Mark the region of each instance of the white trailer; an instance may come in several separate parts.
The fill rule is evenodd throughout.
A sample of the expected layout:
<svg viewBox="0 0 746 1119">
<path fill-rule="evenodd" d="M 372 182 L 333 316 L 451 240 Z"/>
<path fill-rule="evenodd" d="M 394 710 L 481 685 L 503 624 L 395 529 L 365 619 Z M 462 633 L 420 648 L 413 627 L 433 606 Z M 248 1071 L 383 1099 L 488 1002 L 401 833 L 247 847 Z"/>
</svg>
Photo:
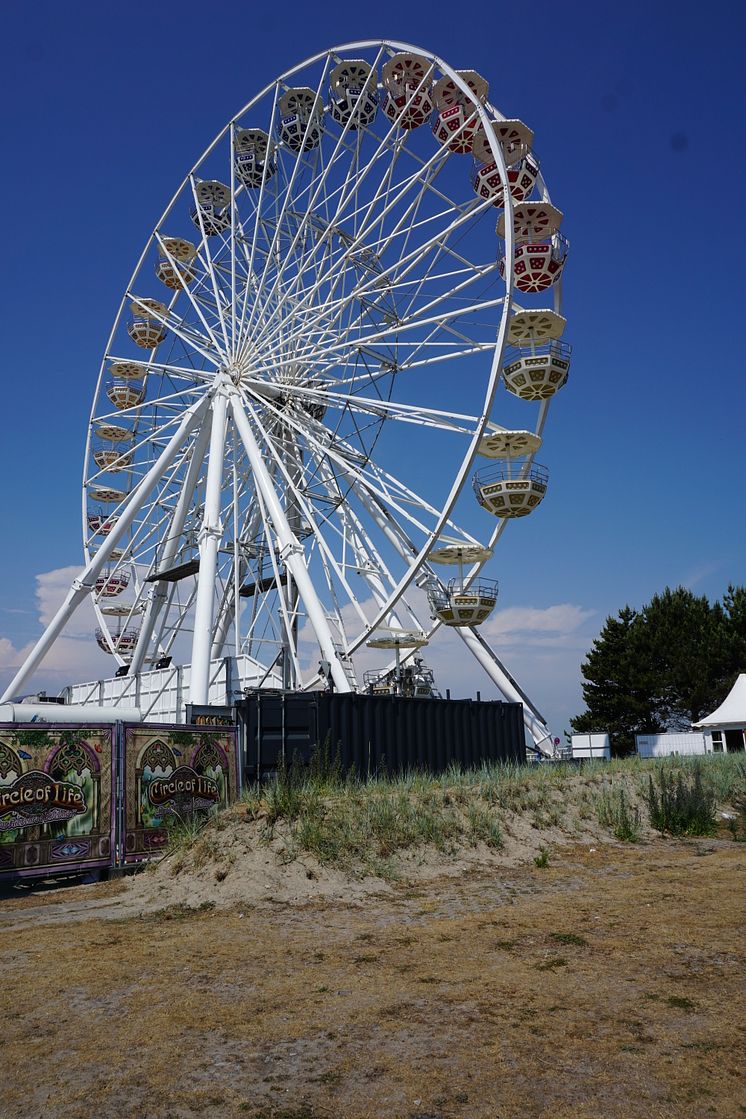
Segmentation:
<svg viewBox="0 0 746 1119">
<path fill-rule="evenodd" d="M 702 732 L 689 732 L 687 733 L 666 733 L 635 736 L 637 754 L 642 758 L 662 757 L 676 755 L 701 755 L 713 752 L 711 736 Z"/>
</svg>

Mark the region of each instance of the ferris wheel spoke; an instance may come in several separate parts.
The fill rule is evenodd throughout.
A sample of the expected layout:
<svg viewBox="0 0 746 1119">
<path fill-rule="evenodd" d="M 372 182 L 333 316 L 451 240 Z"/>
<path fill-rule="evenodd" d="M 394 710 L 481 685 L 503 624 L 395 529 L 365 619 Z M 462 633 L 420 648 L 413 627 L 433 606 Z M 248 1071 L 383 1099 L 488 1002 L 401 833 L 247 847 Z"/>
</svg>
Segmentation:
<svg viewBox="0 0 746 1119">
<path fill-rule="evenodd" d="M 483 201 L 465 215 L 453 220 L 447 232 L 441 230 L 410 251 L 406 256 L 401 257 L 394 269 L 387 269 L 386 276 L 394 287 L 402 283 L 427 255 L 438 249 L 440 243 L 457 230 L 460 230 L 465 221 L 489 204 Z M 375 286 L 375 280 L 368 280 L 355 288 L 353 293 L 341 303 L 346 304 L 348 300 L 373 293 Z M 312 329 L 314 321 L 304 323 L 305 331 Z M 325 306 L 322 306 L 317 316 L 327 313 Z M 399 328 L 399 320 L 397 315 L 395 326 Z M 466 282 L 460 287 L 469 286 Z M 322 283 L 321 277 L 316 283 Z"/>
<path fill-rule="evenodd" d="M 283 591 L 282 580 L 277 560 L 277 556 L 274 548 L 270 548 L 268 552 L 273 574 L 277 598 L 280 608 L 285 635 L 285 646 L 291 658 L 296 680 L 302 678 L 301 669 L 298 659 L 294 632 L 294 623 L 290 616 L 287 599 Z M 265 538 L 270 539 L 272 530 L 270 517 L 267 510 L 265 499 L 260 487 L 257 487 L 257 500 L 259 508 L 265 527 Z"/>
<path fill-rule="evenodd" d="M 286 486 L 293 494 L 293 499 L 312 530 L 317 544 L 326 561 L 330 564 L 340 582 L 344 587 L 354 608 L 364 623 L 365 615 L 358 603 L 356 597 L 321 530 L 321 522 L 324 522 L 340 536 L 339 530 L 331 522 L 327 516 L 316 517 L 306 496 L 293 478 L 275 444 L 268 436 L 256 413 L 253 414 L 254 421 L 263 440 L 276 464 L 279 472 L 283 475 Z"/>
<path fill-rule="evenodd" d="M 346 244 L 344 251 L 340 252 L 335 265 L 322 269 L 318 267 L 319 262 L 318 257 L 321 241 L 317 242 L 299 266 L 296 276 L 287 286 L 277 307 L 278 312 L 282 312 L 286 300 L 297 295 L 303 275 L 313 269 L 316 276 L 315 282 L 305 298 L 315 298 L 319 285 L 331 284 L 332 293 L 340 271 L 344 272 L 348 266 L 348 259 L 358 249 L 367 247 L 363 241 L 367 228 L 364 220 L 362 230 Z M 382 222 L 390 210 L 397 204 L 399 200 L 417 181 L 416 176 L 409 176 L 401 186 L 394 199 L 388 199 L 381 212 L 376 214 L 376 224 Z M 366 216 L 375 209 L 382 197 L 388 197 L 390 190 L 389 176 L 385 174 L 371 202 L 365 206 Z M 353 195 L 342 192 L 330 229 L 336 229 L 344 211 L 345 202 Z M 360 181 L 364 180 L 371 171 L 373 163 L 362 169 Z M 358 211 L 353 211 L 352 215 L 346 215 L 354 220 Z M 257 344 L 261 343 L 261 334 L 257 338 Z"/>
<path fill-rule="evenodd" d="M 316 322 L 320 324 L 318 330 L 314 331 L 314 324 L 308 325 L 302 320 L 293 335 L 289 336 L 286 344 L 292 345 L 293 341 L 303 339 L 307 348 L 312 346 L 317 350 L 322 349 L 327 338 L 335 338 L 339 332 L 337 323 L 333 320 L 324 324 L 319 316 Z M 460 293 L 472 285 L 475 281 L 488 275 L 491 269 L 483 269 L 478 272 L 472 271 L 462 283 L 454 290 Z M 419 291 L 415 291 L 405 311 L 392 326 L 395 330 L 409 317 L 413 318 L 423 310 L 419 308 L 413 313 L 412 308 Z M 357 335 L 353 334 L 348 324 L 345 337 L 349 339 L 348 345 L 357 347 L 368 344 L 365 338 L 361 344 Z M 340 300 L 339 306 L 343 311 L 346 307 L 350 314 L 356 300 L 350 299 Z M 260 373 L 271 367 L 272 359 L 265 359 L 269 364 L 255 366 L 253 371 Z M 454 272 L 433 276 L 434 281 L 454 278 Z M 431 301 L 428 307 L 435 306 L 446 297 L 442 295 Z M 451 301 L 462 297 L 451 291 L 449 297 Z M 462 341 L 472 341 L 472 339 L 462 336 Z M 436 325 L 440 325 L 441 319 L 436 319 Z M 418 280 L 418 287 L 422 288 L 422 282 Z M 494 340 L 489 344 L 494 348 Z M 406 284 L 401 286 L 406 289 Z"/>
<path fill-rule="evenodd" d="M 305 215 L 292 241 L 287 259 L 294 253 L 296 245 L 300 237 L 305 233 L 311 214 L 319 203 L 321 192 L 324 187 L 329 171 L 334 165 L 344 137 L 348 134 L 353 118 L 351 116 L 342 129 L 342 133 L 336 144 L 325 173 L 321 176 L 309 201 Z M 368 177 L 381 151 L 385 150 L 385 141 L 382 141 L 377 152 L 362 171 L 357 181 L 357 187 Z M 340 192 L 340 198 L 332 224 L 338 221 L 346 195 L 344 187 Z M 269 295 L 273 294 L 283 275 L 284 267 L 280 267 Z M 395 135 L 396 126 L 393 122 L 387 133 L 386 140 Z M 260 286 L 264 286 L 264 275 Z M 251 319 L 248 324 L 250 329 L 252 325 Z"/>
<path fill-rule="evenodd" d="M 325 487 L 331 499 L 335 500 L 339 499 L 339 507 L 346 543 L 349 525 L 354 567 L 368 585 L 379 607 L 384 605 L 388 596 L 386 580 L 391 588 L 395 587 L 395 582 L 387 565 L 375 547 L 359 518 L 354 511 L 350 503 L 345 502 L 344 496 L 334 475 L 323 456 L 316 456 L 316 464 Z M 397 615 L 393 612 L 388 624 L 398 627 L 400 624 Z M 351 564 L 343 551 L 342 564 L 343 569 Z"/>
<path fill-rule="evenodd" d="M 354 458 L 360 457 L 358 452 L 343 440 L 335 439 L 334 434 L 316 421 L 311 421 L 306 427 L 302 427 L 289 416 L 284 416 L 285 422 L 301 434 L 307 443 L 313 445 L 321 454 L 326 454 L 348 473 L 350 478 L 366 489 L 373 498 L 392 508 L 424 536 L 429 538 L 433 533 L 402 504 L 402 500 L 437 517 L 439 513 L 430 503 L 394 478 L 390 473 L 378 471 L 368 459 L 364 470 L 354 465 Z M 253 394 L 256 400 L 271 409 L 274 405 Z M 399 489 L 399 495 L 395 496 L 391 489 L 392 484 Z M 474 537 L 466 537 L 475 543 Z"/>
<path fill-rule="evenodd" d="M 201 236 L 201 244 L 203 248 L 203 254 L 200 259 L 209 274 L 217 312 L 220 318 L 220 325 L 224 348 L 222 352 L 225 357 L 231 354 L 231 348 L 226 321 L 222 309 L 222 302 L 219 292 L 218 281 L 207 234 L 205 228 L 203 213 L 198 200 L 195 177 L 192 173 L 189 177 L 194 211 L 197 215 Z M 221 348 L 211 333 L 217 351 L 220 352 Z"/>
<path fill-rule="evenodd" d="M 185 347 L 195 350 L 205 359 L 217 367 L 220 363 L 219 354 L 215 352 L 214 344 L 211 338 L 200 334 L 182 320 L 178 318 L 170 307 L 164 315 L 152 310 L 148 310 L 149 317 L 163 326 L 181 340 Z M 127 296 L 134 305 L 144 306 L 142 299 L 141 299 L 128 290 Z"/>
<path fill-rule="evenodd" d="M 233 551 L 229 575 L 218 611 L 213 637 L 211 659 L 220 658 L 231 624 L 237 629 L 240 618 L 240 602 L 241 584 L 250 568 L 250 562 L 247 552 L 248 543 L 257 538 L 263 522 L 248 462 L 243 456 L 238 462 L 238 447 L 234 427 L 232 445 L 233 468 L 232 477 L 233 498 L 225 513 L 226 518 L 231 516 L 233 524 Z M 242 527 L 240 507 L 242 502 L 248 518 Z M 261 581 L 261 572 L 257 565 L 257 586 Z M 236 631 L 236 645 L 237 651 L 241 640 Z M 269 476 L 274 477 L 272 469 Z"/>
<path fill-rule="evenodd" d="M 289 205 L 293 197 L 293 188 L 298 175 L 303 166 L 300 152 L 294 162 L 290 178 L 286 184 L 286 188 L 283 194 L 283 204 L 280 212 L 277 217 L 275 234 L 269 247 L 267 255 L 267 262 L 272 257 L 276 249 L 280 229 Z M 322 91 L 328 76 L 330 58 L 328 56 L 321 71 L 315 95 L 318 99 L 323 96 Z M 301 153 L 305 147 L 309 132 L 313 125 L 313 116 L 309 115 L 301 142 Z M 266 266 L 259 285 L 263 286 L 266 273 Z M 273 117 L 276 103 L 277 88 L 271 116 Z M 266 178 L 267 163 L 264 168 L 263 179 Z M 270 120 L 269 134 L 272 129 Z"/>
<path fill-rule="evenodd" d="M 417 228 L 417 223 L 413 222 L 412 213 L 419 205 L 430 182 L 420 183 L 421 188 L 418 195 L 399 219 L 393 230 L 389 232 L 378 242 L 370 239 L 363 245 L 363 237 L 369 235 L 372 230 L 383 222 L 386 217 L 400 202 L 408 190 L 420 181 L 421 170 L 406 178 L 403 184 L 399 184 L 397 194 L 390 199 L 390 185 L 385 177 L 372 201 L 366 204 L 364 208 L 369 221 L 365 222 L 349 247 L 349 254 L 358 248 L 365 247 L 382 254 L 389 246 L 397 235 L 409 238 L 413 228 Z M 436 152 L 424 166 L 426 173 L 426 180 L 431 171 L 435 174 L 445 165 L 446 159 L 440 152 Z M 476 201 L 467 207 L 466 214 L 484 209 L 489 203 Z M 385 201 L 381 211 L 377 212 L 374 208 L 383 197 Z M 446 199 L 449 204 L 447 211 L 449 215 L 453 212 L 454 204 L 452 200 Z M 439 214 L 424 219 L 426 223 L 437 221 Z M 333 221 L 339 221 L 342 200 Z M 314 263 L 312 255 L 305 267 Z M 333 272 L 329 276 L 327 271 L 324 276 L 333 279 Z M 353 211 L 353 217 L 357 216 L 357 211 Z"/>
<path fill-rule="evenodd" d="M 456 432 L 472 435 L 480 418 L 470 414 L 443 411 L 419 405 L 412 405 L 379 398 L 375 399 L 332 392 L 328 389 L 318 390 L 308 386 L 289 385 L 283 387 L 283 391 L 302 400 L 315 401 L 344 410 L 348 409 L 384 418 L 390 418 Z M 459 426 L 453 421 L 460 421 L 468 423 L 470 427 Z M 262 382 L 256 382 L 255 386 L 261 386 Z"/>
<path fill-rule="evenodd" d="M 158 361 L 154 359 L 142 362 L 143 369 L 146 377 L 153 375 L 160 375 L 181 380 L 187 380 L 197 385 L 208 385 L 212 383 L 213 372 L 174 364 L 169 362 Z M 114 363 L 131 360 L 115 353 L 106 353 L 104 361 Z"/>
<path fill-rule="evenodd" d="M 247 268 L 246 283 L 243 295 L 240 318 L 233 341 L 232 357 L 235 362 L 241 356 L 242 340 L 246 326 L 246 319 L 251 282 L 255 272 L 255 252 L 258 241 L 259 224 L 265 198 L 269 160 L 263 170 L 259 191 L 254 213 L 254 227 L 253 234 L 250 240 L 250 249 L 247 259 Z M 275 83 L 270 113 L 270 120 L 274 119 L 277 107 L 277 100 L 279 89 L 279 83 Z M 231 156 L 233 182 L 235 178 L 233 150 Z M 235 214 L 235 193 L 234 191 L 232 205 Z M 232 124 L 232 149 L 235 129 Z M 248 191 L 244 194 L 248 198 Z"/>
<path fill-rule="evenodd" d="M 339 188 L 335 188 L 331 195 L 325 193 L 327 180 L 330 170 L 334 167 L 349 143 L 350 135 L 357 127 L 356 114 L 354 110 L 342 128 L 341 133 L 335 143 L 327 163 L 315 180 L 312 180 L 298 198 L 298 202 L 306 201 L 305 210 L 308 220 L 312 220 L 315 213 L 321 205 L 328 207 L 330 199 L 345 191 L 345 182 Z M 383 55 L 384 51 L 382 46 L 377 53 L 373 62 L 373 69 L 378 66 Z M 395 128 L 393 123 L 387 132 L 387 138 L 394 134 Z M 325 64 L 326 69 L 331 59 L 330 53 Z M 299 229 L 298 235 L 302 234 L 305 230 Z"/>
<path fill-rule="evenodd" d="M 437 314 L 421 317 L 419 313 L 408 320 L 404 320 L 355 339 L 355 347 L 373 346 L 377 343 L 386 343 L 387 339 L 396 338 L 398 344 L 400 334 L 435 324 L 441 327 L 456 320 L 460 320 L 500 306 L 505 302 L 502 295 L 491 299 L 445 310 Z M 344 355 L 350 343 L 346 340 L 325 346 L 317 357 L 317 361 L 329 360 L 336 355 Z M 308 360 L 314 351 L 309 344 L 304 350 L 299 350 L 296 357 L 298 361 Z M 436 300 L 432 303 L 436 305 L 442 300 Z"/>
</svg>

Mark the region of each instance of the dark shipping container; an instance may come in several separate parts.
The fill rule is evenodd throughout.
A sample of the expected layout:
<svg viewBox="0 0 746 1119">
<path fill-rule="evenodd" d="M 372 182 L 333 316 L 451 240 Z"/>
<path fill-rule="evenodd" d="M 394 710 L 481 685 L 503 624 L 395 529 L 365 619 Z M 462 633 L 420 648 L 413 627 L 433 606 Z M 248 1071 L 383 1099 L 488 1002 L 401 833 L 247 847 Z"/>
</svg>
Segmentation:
<svg viewBox="0 0 746 1119">
<path fill-rule="evenodd" d="M 289 764 L 293 758 L 308 762 L 317 750 L 327 751 L 332 760 L 338 759 L 344 772 L 354 770 L 360 777 L 418 769 L 438 774 L 454 763 L 467 769 L 486 763 L 526 762 L 522 704 L 497 701 L 421 699 L 348 693 L 274 693 L 256 692 L 237 705 L 237 715 L 243 726 L 245 780 L 252 781 L 277 769 L 283 759 Z"/>
</svg>

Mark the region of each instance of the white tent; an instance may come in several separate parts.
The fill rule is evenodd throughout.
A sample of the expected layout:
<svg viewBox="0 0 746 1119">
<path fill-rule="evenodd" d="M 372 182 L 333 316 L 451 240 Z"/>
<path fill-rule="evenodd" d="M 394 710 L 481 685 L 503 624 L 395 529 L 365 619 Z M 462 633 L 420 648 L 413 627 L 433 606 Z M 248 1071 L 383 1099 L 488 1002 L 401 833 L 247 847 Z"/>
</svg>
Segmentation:
<svg viewBox="0 0 746 1119">
<path fill-rule="evenodd" d="M 694 727 L 709 730 L 743 730 L 746 726 L 746 673 L 740 673 L 729 694 L 720 706 L 709 715 L 698 722 L 691 725 Z"/>
</svg>

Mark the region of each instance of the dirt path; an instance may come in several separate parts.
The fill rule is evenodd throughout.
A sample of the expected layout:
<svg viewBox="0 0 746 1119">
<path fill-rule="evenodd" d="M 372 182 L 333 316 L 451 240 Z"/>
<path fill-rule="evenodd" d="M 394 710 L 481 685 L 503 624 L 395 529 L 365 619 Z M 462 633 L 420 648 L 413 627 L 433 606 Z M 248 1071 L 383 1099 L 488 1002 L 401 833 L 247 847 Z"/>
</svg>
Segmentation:
<svg viewBox="0 0 746 1119">
<path fill-rule="evenodd" d="M 733 1117 L 746 1115 L 743 1081 L 746 848 L 733 843 L 656 843 L 635 847 L 575 847 L 554 855 L 547 868 L 510 868 L 402 887 L 350 907 L 336 900 L 190 912 L 179 908 L 140 917 L 128 916 L 127 893 L 118 883 L 0 903 L 0 1014 L 0 1114 L 3 1119 L 174 1119 L 252 1116 L 263 1119 L 617 1119 Z"/>
</svg>

